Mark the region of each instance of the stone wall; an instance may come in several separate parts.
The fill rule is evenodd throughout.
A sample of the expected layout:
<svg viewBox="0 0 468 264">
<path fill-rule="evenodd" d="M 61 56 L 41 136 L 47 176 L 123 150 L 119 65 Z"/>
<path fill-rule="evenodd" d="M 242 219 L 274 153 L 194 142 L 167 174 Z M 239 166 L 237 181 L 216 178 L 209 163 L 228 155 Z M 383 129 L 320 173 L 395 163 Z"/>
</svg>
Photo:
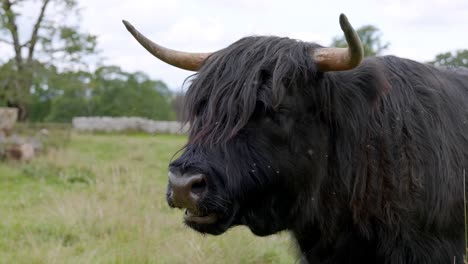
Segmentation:
<svg viewBox="0 0 468 264">
<path fill-rule="evenodd" d="M 182 123 L 174 121 L 156 121 L 148 119 L 136 117 L 75 117 L 72 121 L 73 127 L 75 130 L 93 132 L 114 132 L 137 131 L 152 133 L 184 134 L 188 131 L 188 126 L 182 127 Z"/>
</svg>

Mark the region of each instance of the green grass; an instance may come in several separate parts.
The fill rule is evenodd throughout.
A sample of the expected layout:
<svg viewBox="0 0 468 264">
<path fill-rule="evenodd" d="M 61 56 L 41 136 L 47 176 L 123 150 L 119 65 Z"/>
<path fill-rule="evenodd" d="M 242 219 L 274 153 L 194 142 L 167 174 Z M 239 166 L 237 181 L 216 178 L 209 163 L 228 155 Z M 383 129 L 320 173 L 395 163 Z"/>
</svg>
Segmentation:
<svg viewBox="0 0 468 264">
<path fill-rule="evenodd" d="M 167 179 L 167 166 L 172 156 L 185 142 L 185 137 L 165 135 L 150 136 L 138 134 L 128 135 L 104 134 L 96 135 L 71 133 L 69 143 L 59 150 L 51 149 L 46 153 L 28 164 L 16 163 L 0 163 L 0 263 L 280 263 L 293 263 L 297 260 L 295 250 L 287 233 L 261 238 L 256 237 L 243 227 L 237 227 L 220 236 L 203 236 L 185 227 L 182 221 L 182 211 L 168 208 L 164 199 Z"/>
</svg>

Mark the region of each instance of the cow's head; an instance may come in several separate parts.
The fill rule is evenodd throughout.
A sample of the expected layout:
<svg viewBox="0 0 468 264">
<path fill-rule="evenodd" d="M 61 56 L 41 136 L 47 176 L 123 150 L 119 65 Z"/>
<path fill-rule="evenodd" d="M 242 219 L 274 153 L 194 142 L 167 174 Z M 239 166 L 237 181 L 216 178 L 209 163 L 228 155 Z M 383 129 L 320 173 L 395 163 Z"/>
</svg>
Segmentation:
<svg viewBox="0 0 468 264">
<path fill-rule="evenodd" d="M 170 206 L 186 209 L 184 217 L 186 224 L 200 232 L 214 234 L 221 234 L 233 225 L 247 225 L 256 235 L 267 235 L 289 228 L 298 211 L 297 206 L 309 201 L 297 201 L 303 197 L 314 198 L 309 195 L 300 195 L 301 192 L 312 194 L 325 173 L 328 149 L 328 129 L 324 122 L 324 112 L 320 107 L 324 105 L 321 94 L 332 92 L 322 82 L 323 72 L 347 70 L 355 67 L 361 62 L 363 51 L 359 38 L 345 17 L 341 14 L 340 23 L 350 48 L 324 48 L 317 45 L 284 38 L 272 37 L 246 37 L 215 53 L 187 53 L 167 49 L 156 44 L 142 35 L 128 23 L 124 21 L 127 28 L 144 47 L 159 59 L 180 68 L 197 71 L 187 92 L 185 101 L 190 125 L 189 141 L 180 157 L 170 164 L 167 200 Z"/>
</svg>

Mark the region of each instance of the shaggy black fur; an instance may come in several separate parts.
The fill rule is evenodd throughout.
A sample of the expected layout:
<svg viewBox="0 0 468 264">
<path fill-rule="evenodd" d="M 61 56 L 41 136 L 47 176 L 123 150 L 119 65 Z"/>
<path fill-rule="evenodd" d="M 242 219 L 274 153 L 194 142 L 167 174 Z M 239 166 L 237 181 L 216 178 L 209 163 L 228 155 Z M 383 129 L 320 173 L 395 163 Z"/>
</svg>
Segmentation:
<svg viewBox="0 0 468 264">
<path fill-rule="evenodd" d="M 287 229 L 294 234 L 305 262 L 316 263 L 462 263 L 465 251 L 464 228 L 463 173 L 468 167 L 468 74 L 460 69 L 441 69 L 393 56 L 366 58 L 356 70 L 320 73 L 310 55 L 319 45 L 279 37 L 247 37 L 212 55 L 193 79 L 186 96 L 188 120 L 191 124 L 190 139 L 182 155 L 170 165 L 172 170 L 201 172 L 208 176 L 208 194 L 198 205 L 203 212 L 219 214 L 218 222 L 208 225 L 188 224 L 202 233 L 220 234 L 235 225 L 247 225 L 256 235 L 267 235 Z"/>
</svg>

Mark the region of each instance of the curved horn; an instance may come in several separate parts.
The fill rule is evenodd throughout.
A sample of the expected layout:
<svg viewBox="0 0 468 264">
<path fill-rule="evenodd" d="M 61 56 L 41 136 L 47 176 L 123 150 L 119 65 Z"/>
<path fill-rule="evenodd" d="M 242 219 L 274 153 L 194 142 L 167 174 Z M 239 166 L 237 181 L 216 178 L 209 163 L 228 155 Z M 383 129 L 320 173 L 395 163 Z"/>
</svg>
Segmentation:
<svg viewBox="0 0 468 264">
<path fill-rule="evenodd" d="M 204 62 L 211 53 L 191 53 L 178 51 L 169 49 L 159 45 L 155 43 L 136 30 L 134 26 L 127 21 L 123 19 L 122 21 L 126 28 L 143 47 L 153 55 L 159 59 L 167 63 L 179 68 L 192 71 L 196 71 L 200 69 Z"/>
<path fill-rule="evenodd" d="M 344 14 L 341 14 L 339 19 L 341 28 L 344 33 L 346 40 L 348 44 L 348 48 L 324 48 L 316 49 L 313 53 L 313 57 L 318 67 L 319 71 L 325 72 L 328 71 L 340 71 L 353 69 L 359 65 L 363 57 L 364 51 L 359 37 L 349 22 L 347 18 Z"/>
</svg>

